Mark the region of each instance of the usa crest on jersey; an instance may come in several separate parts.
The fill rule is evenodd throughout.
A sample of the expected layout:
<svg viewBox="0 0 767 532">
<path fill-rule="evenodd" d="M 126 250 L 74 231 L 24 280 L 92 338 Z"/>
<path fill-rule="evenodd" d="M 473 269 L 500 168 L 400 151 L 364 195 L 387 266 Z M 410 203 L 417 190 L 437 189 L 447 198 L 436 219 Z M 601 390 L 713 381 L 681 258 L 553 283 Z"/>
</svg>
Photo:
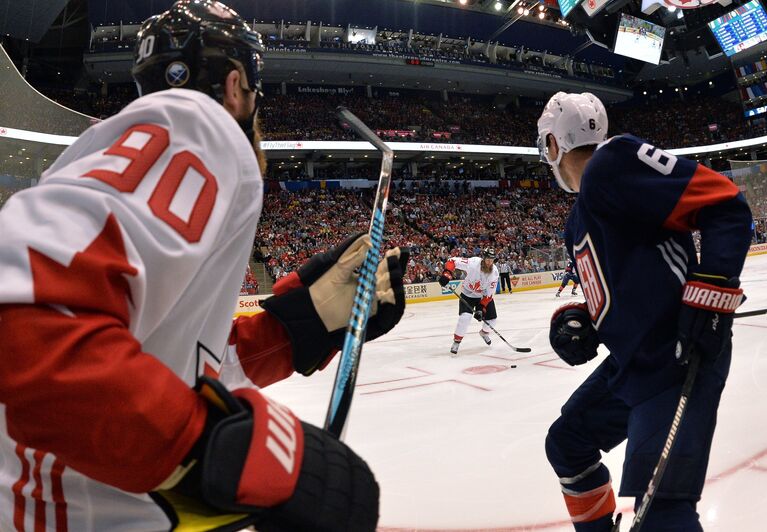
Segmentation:
<svg viewBox="0 0 767 532">
<path fill-rule="evenodd" d="M 587 232 L 585 236 L 573 249 L 577 271 L 581 280 L 581 285 L 587 304 L 591 319 L 597 330 L 610 308 L 610 295 L 599 260 L 590 236 Z"/>
</svg>

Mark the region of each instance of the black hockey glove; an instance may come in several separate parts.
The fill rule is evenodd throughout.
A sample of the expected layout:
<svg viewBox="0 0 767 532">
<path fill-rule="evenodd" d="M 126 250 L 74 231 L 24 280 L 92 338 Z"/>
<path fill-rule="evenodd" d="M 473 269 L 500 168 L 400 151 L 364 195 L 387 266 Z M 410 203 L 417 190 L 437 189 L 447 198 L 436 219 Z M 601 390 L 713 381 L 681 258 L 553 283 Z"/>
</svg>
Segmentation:
<svg viewBox="0 0 767 532">
<path fill-rule="evenodd" d="M 693 350 L 705 359 L 715 359 L 731 345 L 732 328 L 734 312 L 744 300 L 743 290 L 739 288 L 740 283 L 738 278 L 727 279 L 721 276 L 693 274 L 683 288 L 682 303 L 679 314 L 678 337 L 675 356 L 679 364 L 687 364 Z"/>
<path fill-rule="evenodd" d="M 453 280 L 453 273 L 449 270 L 445 269 L 442 273 L 438 280 L 440 286 L 444 287 L 448 285 L 451 280 Z"/>
<path fill-rule="evenodd" d="M 348 238 L 337 246 L 310 259 L 295 272 L 279 280 L 273 287 L 273 296 L 263 301 L 261 306 L 284 326 L 290 338 L 293 352 L 293 365 L 296 371 L 307 375 L 324 366 L 342 345 L 358 283 L 356 270 L 360 267 L 371 244 L 369 234 L 358 234 Z M 409 257 L 409 248 L 395 248 L 387 252 L 377 267 L 375 295 L 366 331 L 365 341 L 373 340 L 391 330 L 399 321 L 404 313 L 405 301 L 403 278 Z"/>
<path fill-rule="evenodd" d="M 368 465 L 346 445 L 325 431 L 301 421 L 287 408 L 268 399 L 255 389 L 242 389 L 230 392 L 218 381 L 203 376 L 197 391 L 210 402 L 204 432 L 186 458 L 183 465 L 151 495 L 174 523 L 174 528 L 195 525 L 195 530 L 240 530 L 252 524 L 261 532 L 318 531 L 330 532 L 347 531 L 373 532 L 376 528 L 379 503 L 379 487 Z"/>
<path fill-rule="evenodd" d="M 558 356 L 569 365 L 574 366 L 583 364 L 593 359 L 597 354 L 597 348 L 600 343 L 597 331 L 592 324 L 586 303 L 570 303 L 557 309 L 552 316 L 550 327 L 550 344 Z"/>
<path fill-rule="evenodd" d="M 481 299 L 478 307 L 475 307 L 475 310 L 473 314 L 474 319 L 478 321 L 484 321 L 487 313 L 487 307 L 492 299 L 491 297 L 485 297 Z"/>
</svg>

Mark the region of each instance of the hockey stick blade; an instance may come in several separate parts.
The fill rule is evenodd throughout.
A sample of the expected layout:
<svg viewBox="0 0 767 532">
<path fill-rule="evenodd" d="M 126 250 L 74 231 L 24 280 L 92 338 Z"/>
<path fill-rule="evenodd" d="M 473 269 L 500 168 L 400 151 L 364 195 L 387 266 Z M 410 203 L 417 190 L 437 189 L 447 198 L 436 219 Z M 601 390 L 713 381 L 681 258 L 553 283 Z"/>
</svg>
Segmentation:
<svg viewBox="0 0 767 532">
<path fill-rule="evenodd" d="M 482 322 L 486 325 L 505 343 L 513 350 L 517 352 L 523 353 L 527 353 L 531 352 L 531 348 L 523 347 L 516 347 L 511 344 L 491 325 L 483 319 Z M 451 287 L 447 288 L 455 295 L 459 298 L 459 300 L 468 306 L 470 311 L 471 308 L 463 297 L 455 291 L 455 289 Z"/>
<path fill-rule="evenodd" d="M 391 148 L 384 142 L 357 117 L 344 106 L 338 106 L 336 110 L 338 118 L 350 126 L 355 132 L 359 136 L 366 141 L 370 143 L 385 156 L 388 154 L 393 155 Z"/>
<path fill-rule="evenodd" d="M 342 120 L 362 138 L 366 140 L 382 152 L 382 161 L 370 226 L 371 245 L 360 268 L 358 283 L 346 332 L 325 421 L 324 428 L 339 439 L 343 437 L 354 391 L 364 337 L 375 291 L 375 276 L 383 240 L 384 222 L 393 162 L 393 151 L 357 117 L 346 108 L 340 106 L 337 110 L 337 117 Z"/>
</svg>

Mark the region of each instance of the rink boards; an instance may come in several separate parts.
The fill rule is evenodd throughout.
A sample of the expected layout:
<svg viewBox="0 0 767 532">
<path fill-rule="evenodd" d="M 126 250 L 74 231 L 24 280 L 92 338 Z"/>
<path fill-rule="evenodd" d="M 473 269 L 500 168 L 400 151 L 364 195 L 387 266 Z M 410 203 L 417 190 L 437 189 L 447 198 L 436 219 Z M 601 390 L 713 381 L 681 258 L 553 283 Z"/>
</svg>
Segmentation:
<svg viewBox="0 0 767 532">
<path fill-rule="evenodd" d="M 544 289 L 558 287 L 562 281 L 564 270 L 550 271 L 524 274 L 510 275 L 513 292 L 523 291 Z M 436 282 L 404 285 L 407 304 L 447 300 L 455 297 L 447 287 L 443 288 Z M 259 301 L 267 298 L 272 294 L 261 294 L 249 296 L 240 296 L 234 313 L 234 317 L 252 315 L 261 311 Z M 748 256 L 767 254 L 767 243 L 751 245 Z M 451 281 L 450 286 L 457 291 L 462 281 Z M 500 293 L 500 280 L 497 292 Z"/>
</svg>

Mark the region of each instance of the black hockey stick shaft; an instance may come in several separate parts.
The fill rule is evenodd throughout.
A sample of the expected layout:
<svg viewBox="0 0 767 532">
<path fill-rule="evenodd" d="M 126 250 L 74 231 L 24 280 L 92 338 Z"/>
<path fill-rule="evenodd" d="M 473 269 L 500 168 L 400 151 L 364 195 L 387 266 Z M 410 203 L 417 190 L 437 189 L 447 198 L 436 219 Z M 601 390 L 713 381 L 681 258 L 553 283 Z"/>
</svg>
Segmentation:
<svg viewBox="0 0 767 532">
<path fill-rule="evenodd" d="M 671 452 L 677 437 L 678 431 L 686 411 L 688 403 L 697 375 L 700 362 L 699 354 L 693 352 L 689 361 L 689 365 L 677 408 L 662 452 L 641 502 L 638 508 L 630 528 L 630 532 L 639 532 L 652 502 L 659 487 L 668 464 Z"/>
<path fill-rule="evenodd" d="M 531 348 L 523 347 L 516 347 L 511 344 L 491 325 L 487 321 L 483 319 L 482 322 L 486 325 L 505 343 L 512 349 L 517 352 L 526 353 L 531 352 Z M 471 306 L 461 295 L 456 292 L 454 288 L 448 285 L 448 289 L 455 295 L 458 297 L 461 302 L 468 308 L 470 312 L 474 312 Z"/>
<path fill-rule="evenodd" d="M 756 310 L 737 313 L 734 314 L 734 318 L 741 318 L 767 314 L 767 309 L 763 309 L 759 310 Z"/>
<path fill-rule="evenodd" d="M 360 269 L 359 279 L 350 318 L 345 335 L 343 346 L 327 412 L 324 428 L 341 440 L 343 437 L 355 386 L 366 328 L 375 292 L 375 276 L 383 240 L 384 222 L 393 162 L 393 153 L 390 147 L 386 144 L 357 117 L 343 106 L 337 108 L 337 116 L 347 124 L 362 138 L 370 143 L 382 153 L 382 162 L 370 225 L 371 247 L 368 251 Z"/>
</svg>

